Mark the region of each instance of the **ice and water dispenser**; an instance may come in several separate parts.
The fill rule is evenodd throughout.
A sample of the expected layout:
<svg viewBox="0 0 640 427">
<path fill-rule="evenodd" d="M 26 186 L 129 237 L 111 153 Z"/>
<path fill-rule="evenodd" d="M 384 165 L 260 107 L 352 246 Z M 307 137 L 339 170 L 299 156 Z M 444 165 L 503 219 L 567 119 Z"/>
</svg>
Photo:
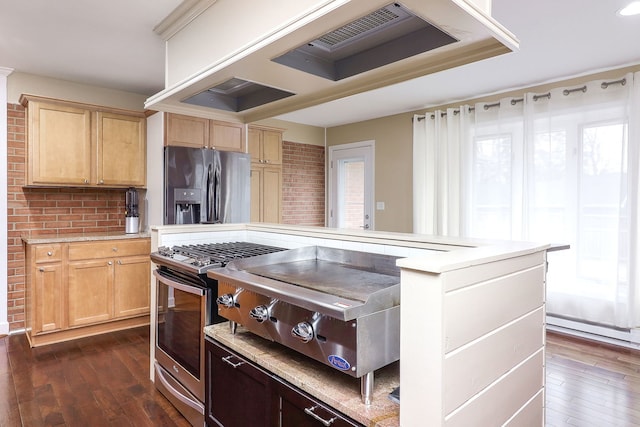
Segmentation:
<svg viewBox="0 0 640 427">
<path fill-rule="evenodd" d="M 196 224 L 200 223 L 202 194 L 200 189 L 184 189 L 176 188 L 174 191 L 174 214 L 175 224 Z"/>
</svg>

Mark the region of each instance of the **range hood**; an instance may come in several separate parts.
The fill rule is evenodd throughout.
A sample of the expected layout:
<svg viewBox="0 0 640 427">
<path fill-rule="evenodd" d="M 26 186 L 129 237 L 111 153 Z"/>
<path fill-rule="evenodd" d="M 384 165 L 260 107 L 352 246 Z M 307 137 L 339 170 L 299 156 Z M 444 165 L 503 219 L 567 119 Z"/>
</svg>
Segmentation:
<svg viewBox="0 0 640 427">
<path fill-rule="evenodd" d="M 281 0 L 284 4 L 276 10 L 271 5 L 244 0 L 191 0 L 189 12 L 169 17 L 156 29 L 167 41 L 167 86 L 165 90 L 149 98 L 144 106 L 148 109 L 245 122 L 251 122 L 271 117 L 501 54 L 517 49 L 517 39 L 489 16 L 490 0 L 405 0 L 400 3 L 376 0 Z"/>
<path fill-rule="evenodd" d="M 273 61 L 293 68 L 335 81 L 341 80 L 458 41 L 458 40 L 413 13 L 399 3 L 392 3 L 313 40 L 303 44 L 281 56 L 274 58 Z"/>
</svg>

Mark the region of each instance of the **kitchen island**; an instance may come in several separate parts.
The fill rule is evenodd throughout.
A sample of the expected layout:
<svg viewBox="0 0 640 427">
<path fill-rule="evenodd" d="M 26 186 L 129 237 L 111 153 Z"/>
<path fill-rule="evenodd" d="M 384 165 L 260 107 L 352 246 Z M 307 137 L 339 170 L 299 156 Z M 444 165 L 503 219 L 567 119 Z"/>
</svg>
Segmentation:
<svg viewBox="0 0 640 427">
<path fill-rule="evenodd" d="M 290 226 L 271 224 L 221 224 L 214 225 L 162 226 L 152 227 L 152 251 L 161 246 L 207 242 L 244 241 L 272 245 L 290 249 L 314 245 L 397 256 L 401 274 L 400 383 L 403 392 L 398 424 L 405 426 L 544 425 L 544 304 L 547 243 L 487 241 L 397 233 Z M 361 413 L 371 409 L 357 402 Z M 318 398 L 332 407 L 328 397 Z"/>
</svg>

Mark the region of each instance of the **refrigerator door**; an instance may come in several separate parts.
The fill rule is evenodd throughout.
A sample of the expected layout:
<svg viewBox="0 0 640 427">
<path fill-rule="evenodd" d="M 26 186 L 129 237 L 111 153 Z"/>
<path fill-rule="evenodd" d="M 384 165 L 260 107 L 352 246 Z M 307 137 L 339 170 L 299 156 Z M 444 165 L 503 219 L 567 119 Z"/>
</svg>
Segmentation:
<svg viewBox="0 0 640 427">
<path fill-rule="evenodd" d="M 219 207 L 217 221 L 224 223 L 245 223 L 250 221 L 250 186 L 251 158 L 248 153 L 243 153 L 224 151 L 219 151 L 220 169 L 220 181 L 217 187 L 219 192 Z"/>
<path fill-rule="evenodd" d="M 164 224 L 190 224 L 199 223 L 207 216 L 202 205 L 202 198 L 206 191 L 204 150 L 196 148 L 167 146 L 164 150 L 164 167 L 165 191 Z"/>
</svg>

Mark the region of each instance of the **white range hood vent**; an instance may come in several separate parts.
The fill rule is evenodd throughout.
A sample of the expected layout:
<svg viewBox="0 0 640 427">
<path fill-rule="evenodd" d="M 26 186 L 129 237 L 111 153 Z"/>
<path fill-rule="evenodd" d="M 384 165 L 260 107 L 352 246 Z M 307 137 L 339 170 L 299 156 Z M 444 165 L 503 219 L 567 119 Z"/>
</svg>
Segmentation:
<svg viewBox="0 0 640 427">
<path fill-rule="evenodd" d="M 277 63 L 327 79 L 337 81 L 459 41 L 458 40 L 414 14 L 399 3 L 392 3 L 298 47 L 272 60 Z"/>
<path fill-rule="evenodd" d="M 239 112 L 294 95 L 294 93 L 271 87 L 239 78 L 234 77 L 224 82 L 183 100 L 183 102 L 195 105 L 235 112 Z"/>
</svg>

